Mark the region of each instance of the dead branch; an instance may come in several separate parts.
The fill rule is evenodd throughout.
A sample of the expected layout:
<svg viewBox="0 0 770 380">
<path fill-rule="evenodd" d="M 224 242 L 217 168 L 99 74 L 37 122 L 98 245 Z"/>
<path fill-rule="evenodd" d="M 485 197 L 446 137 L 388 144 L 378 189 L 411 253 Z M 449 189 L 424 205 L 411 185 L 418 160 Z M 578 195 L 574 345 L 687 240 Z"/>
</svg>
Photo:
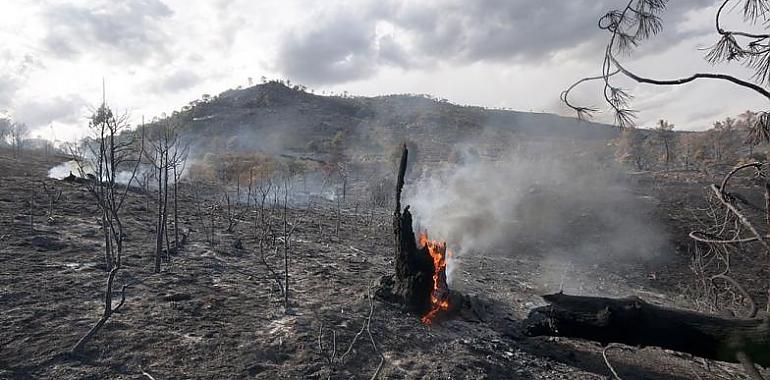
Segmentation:
<svg viewBox="0 0 770 380">
<path fill-rule="evenodd" d="M 740 292 L 744 299 L 750 303 L 750 310 L 746 318 L 752 318 L 756 317 L 758 310 L 757 304 L 745 289 L 744 287 L 739 284 L 736 280 L 729 276 L 725 274 L 719 274 L 711 277 L 711 281 L 713 282 L 718 279 L 724 280 Z"/>
<path fill-rule="evenodd" d="M 342 364 L 345 362 L 345 358 L 351 353 L 357 341 L 365 331 L 366 331 L 370 341 L 374 350 L 380 358 L 380 360 L 376 369 L 370 379 L 372 380 L 376 379 L 379 375 L 386 359 L 379 349 L 371 331 L 371 323 L 374 313 L 374 302 L 371 290 L 373 286 L 373 282 L 369 282 L 367 289 L 367 296 L 369 303 L 369 312 L 367 317 L 363 323 L 360 330 L 355 334 L 346 351 L 340 356 L 336 362 L 338 364 Z M 336 331 L 333 330 L 333 346 L 331 355 L 327 357 L 327 361 L 330 363 L 331 369 L 329 377 L 335 366 L 336 344 Z M 322 341 L 323 331 L 323 324 L 319 331 L 319 347 L 322 353 L 324 352 Z"/>
<path fill-rule="evenodd" d="M 576 87 L 585 82 L 597 80 L 604 80 L 606 76 L 602 75 L 597 76 L 582 78 L 571 85 L 560 94 L 561 101 L 568 107 L 574 110 L 578 118 L 579 119 L 583 120 L 591 117 L 593 113 L 599 111 L 595 107 L 587 106 L 578 106 L 571 103 L 569 97 L 570 92 Z M 619 73 L 620 69 L 615 71 L 607 75 L 607 77 L 611 77 Z"/>
<path fill-rule="evenodd" d="M 129 287 L 133 285 L 135 283 L 131 282 L 133 283 L 128 283 L 123 285 L 121 292 L 121 299 L 118 305 L 113 309 L 113 313 L 118 312 L 120 308 L 124 305 L 126 298 L 126 291 Z"/>
<path fill-rule="evenodd" d="M 335 370 L 337 362 L 337 334 L 336 330 L 332 330 L 332 341 L 331 352 L 325 355 L 324 357 L 327 362 L 329 369 L 327 379 L 330 379 Z M 325 351 L 327 351 L 323 344 L 323 333 L 324 331 L 322 322 L 319 330 L 318 343 L 320 352 L 323 356 Z"/>
<path fill-rule="evenodd" d="M 756 237 L 736 239 L 726 239 L 728 240 L 720 239 L 709 238 L 705 236 L 716 237 L 712 235 L 702 231 L 692 231 L 689 235 L 690 238 L 696 241 L 709 244 L 736 244 L 754 242 L 759 241 Z M 765 238 L 770 238 L 770 235 L 766 235 Z"/>
<path fill-rule="evenodd" d="M 736 167 L 727 174 L 724 178 L 721 184 L 720 189 L 724 195 L 726 192 L 727 185 L 730 179 L 737 173 L 742 170 L 753 167 L 759 171 L 762 165 L 762 164 L 757 162 L 753 162 L 742 165 Z"/>
<path fill-rule="evenodd" d="M 331 352 L 326 358 L 328 364 L 333 365 L 336 359 L 337 349 L 337 335 L 336 330 L 332 330 L 332 343 Z M 322 353 L 326 350 L 323 345 L 323 333 L 324 335 L 323 323 L 321 323 L 319 330 L 318 343 L 320 352 Z"/>
<path fill-rule="evenodd" d="M 743 225 L 752 233 L 757 240 L 763 247 L 767 256 L 770 256 L 770 247 L 764 238 L 753 225 L 743 213 L 735 207 L 732 203 L 727 200 L 722 192 L 716 185 L 712 184 L 710 188 L 714 193 L 719 201 L 736 216 L 741 223 Z"/>
<path fill-rule="evenodd" d="M 645 84 L 668 86 L 684 85 L 699 79 L 711 79 L 731 82 L 736 85 L 750 89 L 758 93 L 766 98 L 770 99 L 770 92 L 764 89 L 763 87 L 751 82 L 746 81 L 730 75 L 714 73 L 695 73 L 688 77 L 664 80 L 659 80 L 645 77 L 636 74 L 627 69 L 618 62 L 612 54 L 608 54 L 609 59 L 624 75 L 637 82 Z"/>
<path fill-rule="evenodd" d="M 375 380 L 378 376 L 384 364 L 385 360 L 384 356 L 379 349 L 377 345 L 371 332 L 371 321 L 374 311 L 374 306 L 371 291 L 372 286 L 371 282 L 368 288 L 367 296 L 369 300 L 370 307 L 370 311 L 369 315 L 367 319 L 366 327 L 370 340 L 375 351 L 380 357 L 380 361 L 377 368 L 375 372 L 370 379 Z"/>
<path fill-rule="evenodd" d="M 356 342 L 363 332 L 366 331 L 370 339 L 373 348 L 380 357 L 381 359 L 376 370 L 371 379 L 375 379 L 379 374 L 384 363 L 385 358 L 378 348 L 371 331 L 371 320 L 373 316 L 374 310 L 373 297 L 372 299 L 371 290 L 372 284 L 370 283 L 367 289 L 367 296 L 369 301 L 370 309 L 369 313 L 362 327 L 354 337 L 345 353 L 340 357 L 340 362 L 343 362 L 345 357 L 350 353 Z"/>
<path fill-rule="evenodd" d="M 615 349 L 627 349 L 623 346 L 615 343 L 611 343 L 603 349 L 602 354 L 604 361 L 606 365 L 609 369 L 616 380 L 622 380 L 610 362 L 607 355 L 610 350 Z"/>
<path fill-rule="evenodd" d="M 280 293 L 283 297 L 285 290 L 283 284 L 281 280 L 281 276 L 277 273 L 267 261 L 266 257 L 264 254 L 264 248 L 260 247 L 261 254 L 260 255 L 261 261 L 268 271 L 276 283 L 280 291 Z M 278 247 L 276 246 L 274 249 L 275 254 L 277 255 L 277 251 Z M 264 243 L 260 242 L 260 246 Z"/>
<path fill-rule="evenodd" d="M 55 222 L 54 213 L 54 208 L 56 203 L 61 199 L 62 193 L 62 189 L 57 189 L 53 186 L 49 188 L 44 181 L 41 181 L 42 186 L 48 198 L 47 222 L 50 224 Z"/>
<path fill-rule="evenodd" d="M 157 380 L 154 377 L 142 369 L 140 369 L 141 373 L 146 377 L 151 380 Z"/>
</svg>

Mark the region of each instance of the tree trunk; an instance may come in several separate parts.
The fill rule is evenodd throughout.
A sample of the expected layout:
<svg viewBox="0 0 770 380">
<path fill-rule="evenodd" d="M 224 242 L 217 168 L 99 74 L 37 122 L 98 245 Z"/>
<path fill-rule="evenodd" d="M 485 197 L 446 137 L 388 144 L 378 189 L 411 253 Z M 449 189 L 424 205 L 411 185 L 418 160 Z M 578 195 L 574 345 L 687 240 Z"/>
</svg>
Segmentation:
<svg viewBox="0 0 770 380">
<path fill-rule="evenodd" d="M 336 196 L 336 209 L 335 232 L 335 236 L 339 237 L 340 228 L 341 220 L 341 200 L 339 196 Z"/>
<path fill-rule="evenodd" d="M 165 240 L 166 250 L 166 259 L 169 263 L 171 259 L 170 252 L 170 247 L 167 224 L 168 220 L 168 194 L 169 196 L 168 186 L 169 170 L 170 172 L 169 163 L 168 150 L 166 150 L 165 157 L 164 177 L 163 194 L 164 192 L 163 203 L 162 221 L 163 231 L 163 236 Z"/>
<path fill-rule="evenodd" d="M 765 221 L 766 231 L 770 232 L 770 153 L 768 153 L 766 157 L 765 168 L 764 190 L 765 206 Z M 766 311 L 770 314 L 770 288 L 768 288 L 767 293 L 767 298 Z M 766 257 L 766 260 L 770 258 Z"/>
<path fill-rule="evenodd" d="M 163 228 L 162 221 L 162 197 L 163 193 L 162 188 L 162 161 L 158 168 L 158 181 L 157 211 L 156 236 L 155 259 L 155 264 L 154 269 L 155 273 L 159 273 L 160 271 L 161 260 Z"/>
<path fill-rule="evenodd" d="M 654 346 L 690 354 L 704 358 L 728 362 L 742 362 L 741 357 L 748 358 L 755 363 L 764 366 L 770 366 L 770 319 L 745 319 L 720 317 L 696 312 L 652 305 L 636 297 L 619 299 L 565 295 L 558 293 L 542 297 L 551 305 L 535 308 L 524 322 L 525 332 L 531 336 L 560 336 L 585 339 L 603 343 L 621 343 L 632 346 Z"/>
<path fill-rule="evenodd" d="M 289 307 L 289 291 L 290 287 L 289 282 L 289 243 L 290 239 L 288 225 L 288 180 L 284 180 L 284 190 L 283 213 L 283 233 L 284 239 L 283 243 L 284 257 L 284 308 L 288 313 Z"/>
<path fill-rule="evenodd" d="M 107 220 L 107 211 L 102 211 L 102 228 L 104 237 L 105 245 L 105 271 L 109 273 L 112 269 L 114 260 L 113 259 L 111 239 L 109 233 L 109 228 Z"/>
<path fill-rule="evenodd" d="M 175 163 L 173 171 L 174 178 L 173 191 L 173 202 L 174 212 L 173 216 L 174 234 L 174 253 L 179 253 L 179 242 L 178 219 L 178 206 L 177 189 L 177 185 L 179 178 L 177 174 L 177 168 Z"/>
<path fill-rule="evenodd" d="M 102 327 L 107 321 L 113 313 L 112 304 L 112 288 L 115 277 L 120 267 L 117 264 L 109 273 L 105 291 L 104 306 L 103 314 L 96 324 L 76 343 L 71 350 L 72 353 L 76 354 L 81 353 L 85 345 Z"/>
</svg>

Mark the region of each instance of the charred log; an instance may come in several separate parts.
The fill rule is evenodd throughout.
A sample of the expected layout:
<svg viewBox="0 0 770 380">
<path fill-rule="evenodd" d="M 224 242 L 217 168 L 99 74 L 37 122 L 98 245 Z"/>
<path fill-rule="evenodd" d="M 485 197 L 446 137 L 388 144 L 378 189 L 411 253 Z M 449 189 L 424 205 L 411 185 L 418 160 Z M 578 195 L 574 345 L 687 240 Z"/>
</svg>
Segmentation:
<svg viewBox="0 0 770 380">
<path fill-rule="evenodd" d="M 604 344 L 621 343 L 632 346 L 654 346 L 681 352 L 708 359 L 746 364 L 752 362 L 766 367 L 770 365 L 770 319 L 745 319 L 720 317 L 696 312 L 653 305 L 635 297 L 619 299 L 577 296 L 558 294 L 542 296 L 550 305 L 533 309 L 524 323 L 525 331 L 528 336 L 559 336 L 586 339 Z"/>
</svg>

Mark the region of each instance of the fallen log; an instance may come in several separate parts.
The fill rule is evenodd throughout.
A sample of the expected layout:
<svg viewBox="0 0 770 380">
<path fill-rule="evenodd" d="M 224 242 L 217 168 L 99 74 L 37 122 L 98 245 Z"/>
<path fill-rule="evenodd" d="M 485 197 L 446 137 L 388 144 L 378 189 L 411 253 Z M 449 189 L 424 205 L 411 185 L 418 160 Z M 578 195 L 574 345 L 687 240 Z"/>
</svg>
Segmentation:
<svg viewBox="0 0 770 380">
<path fill-rule="evenodd" d="M 542 296 L 549 305 L 533 309 L 524 323 L 524 333 L 530 336 L 558 336 L 584 339 L 599 342 L 603 344 L 618 343 L 639 347 L 654 346 L 690 354 L 704 358 L 747 365 L 753 363 L 766 367 L 770 365 L 770 320 L 763 318 L 746 319 L 722 317 L 685 310 L 659 306 L 648 303 L 637 297 L 619 299 L 596 297 L 574 296 L 559 293 Z"/>
</svg>

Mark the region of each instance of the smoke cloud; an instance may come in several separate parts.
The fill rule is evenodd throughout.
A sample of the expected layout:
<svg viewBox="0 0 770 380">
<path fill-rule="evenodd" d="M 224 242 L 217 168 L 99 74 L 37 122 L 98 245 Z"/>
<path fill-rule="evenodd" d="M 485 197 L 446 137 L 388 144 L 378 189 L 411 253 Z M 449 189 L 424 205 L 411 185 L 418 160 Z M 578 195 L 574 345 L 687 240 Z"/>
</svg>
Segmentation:
<svg viewBox="0 0 770 380">
<path fill-rule="evenodd" d="M 605 262 L 622 259 L 646 259 L 663 252 L 667 243 L 664 231 L 653 223 L 649 199 L 634 194 L 621 170 L 610 165 L 608 158 L 579 157 L 570 153 L 558 158 L 554 152 L 564 151 L 558 146 L 551 146 L 534 151 L 509 153 L 501 160 L 492 162 L 466 157 L 458 164 L 426 172 L 406 189 L 406 200 L 412 207 L 418 229 L 427 231 L 432 239 L 446 240 L 449 248 L 459 260 L 475 253 L 516 256 L 538 255 L 546 262 Z M 450 265 L 449 276 L 454 268 Z"/>
</svg>

